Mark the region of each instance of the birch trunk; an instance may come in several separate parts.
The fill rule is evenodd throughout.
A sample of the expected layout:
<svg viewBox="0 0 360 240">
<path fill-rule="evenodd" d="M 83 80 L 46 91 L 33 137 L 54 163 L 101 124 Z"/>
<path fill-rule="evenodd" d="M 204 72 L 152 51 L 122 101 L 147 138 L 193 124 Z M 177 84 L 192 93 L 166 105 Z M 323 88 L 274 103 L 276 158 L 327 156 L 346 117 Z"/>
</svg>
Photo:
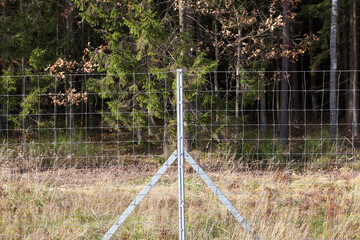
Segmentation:
<svg viewBox="0 0 360 240">
<path fill-rule="evenodd" d="M 336 81 L 337 59 L 337 48 L 336 46 L 337 30 L 338 0 L 332 0 L 331 26 L 330 49 L 331 68 L 330 71 L 330 135 L 333 140 L 337 139 L 338 131 L 338 120 L 337 99 Z"/>
</svg>

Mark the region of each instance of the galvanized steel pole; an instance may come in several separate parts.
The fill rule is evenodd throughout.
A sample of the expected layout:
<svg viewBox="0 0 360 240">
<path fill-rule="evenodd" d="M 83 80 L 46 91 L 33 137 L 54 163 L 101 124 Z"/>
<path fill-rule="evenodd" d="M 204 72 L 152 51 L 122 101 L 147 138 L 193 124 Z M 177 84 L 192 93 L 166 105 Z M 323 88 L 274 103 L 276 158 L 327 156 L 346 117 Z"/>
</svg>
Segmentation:
<svg viewBox="0 0 360 240">
<path fill-rule="evenodd" d="M 183 122 L 184 118 L 183 113 L 183 73 L 182 69 L 177 69 L 177 148 L 178 170 L 178 181 L 179 187 L 178 185 L 179 201 L 179 240 L 185 240 L 185 206 L 184 183 L 184 135 Z"/>
</svg>

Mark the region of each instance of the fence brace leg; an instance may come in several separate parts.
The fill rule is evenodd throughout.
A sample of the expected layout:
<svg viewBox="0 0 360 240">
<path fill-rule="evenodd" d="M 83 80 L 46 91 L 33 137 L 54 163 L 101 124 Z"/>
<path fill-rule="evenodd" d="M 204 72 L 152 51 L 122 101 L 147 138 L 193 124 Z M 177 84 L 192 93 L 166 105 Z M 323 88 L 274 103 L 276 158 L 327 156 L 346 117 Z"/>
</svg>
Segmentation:
<svg viewBox="0 0 360 240">
<path fill-rule="evenodd" d="M 245 230 L 251 234 L 255 240 L 261 240 L 259 236 L 257 235 L 256 231 L 251 231 L 248 223 L 241 215 L 238 211 L 226 197 L 215 184 L 210 178 L 196 162 L 189 153 L 185 150 L 185 158 L 187 161 L 199 175 L 203 180 L 211 189 L 226 207 L 242 226 Z"/>
<path fill-rule="evenodd" d="M 108 240 L 117 230 L 141 201 L 145 196 L 157 182 L 167 170 L 170 167 L 177 157 L 177 151 L 175 150 L 172 154 L 158 171 L 144 188 L 133 201 L 118 219 L 103 237 L 102 240 Z"/>
</svg>

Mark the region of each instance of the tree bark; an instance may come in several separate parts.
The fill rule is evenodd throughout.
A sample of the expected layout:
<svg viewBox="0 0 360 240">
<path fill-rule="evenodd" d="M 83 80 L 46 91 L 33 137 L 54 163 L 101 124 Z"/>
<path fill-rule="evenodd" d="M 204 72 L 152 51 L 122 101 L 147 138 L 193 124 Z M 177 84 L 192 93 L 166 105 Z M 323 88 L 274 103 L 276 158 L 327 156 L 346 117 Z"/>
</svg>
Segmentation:
<svg viewBox="0 0 360 240">
<path fill-rule="evenodd" d="M 1 113 L 2 116 L 0 116 L 0 135 L 4 130 L 4 120 L 5 122 L 7 118 L 5 117 L 6 111 L 6 98 L 4 97 L 2 97 L 1 109 L 2 112 Z M 0 52 L 1 64 L 0 72 L 2 72 L 2 70 L 5 70 L 6 66 L 6 56 L 4 52 Z M 5 2 L 2 9 L 1 16 L 2 18 L 6 19 L 6 6 Z M 2 43 L 4 47 L 6 43 L 5 41 L 5 38 L 2 38 Z"/>
<path fill-rule="evenodd" d="M 75 135 L 74 122 L 74 112 L 73 114 L 74 108 L 74 104 L 71 102 L 68 103 L 69 109 L 69 117 L 68 122 L 69 120 L 68 127 L 68 128 L 70 139 L 73 139 L 74 136 L 77 136 Z M 72 93 L 73 85 L 73 81 L 72 76 L 69 76 L 69 88 L 71 93 Z"/>
<path fill-rule="evenodd" d="M 292 116 L 296 124 L 300 122 L 300 113 L 299 111 L 300 107 L 299 88 L 299 76 L 298 78 L 299 73 L 297 71 L 297 63 L 291 62 L 289 68 L 290 66 L 291 74 L 290 72 L 291 91 L 291 104 L 290 108 L 292 111 Z"/>
<path fill-rule="evenodd" d="M 73 53 L 72 40 L 72 33 L 73 31 L 72 26 L 73 20 L 72 13 L 72 9 L 73 5 L 72 0 L 66 0 L 67 7 L 66 11 L 66 15 L 65 19 L 66 23 L 66 34 L 67 38 L 71 41 L 68 44 L 67 48 L 67 52 L 70 57 L 72 57 Z M 68 117 L 67 115 L 66 118 L 67 124 L 66 122 L 67 131 L 71 140 L 74 135 L 73 130 L 74 115 L 73 117 L 73 107 L 71 103 L 68 103 L 67 110 Z M 70 93 L 73 86 L 73 82 L 72 76 L 69 76 L 69 89 L 65 89 L 70 91 Z"/>
<path fill-rule="evenodd" d="M 185 6 L 183 1 L 182 0 L 178 0 L 179 17 L 180 33 L 182 35 L 186 33 L 186 27 L 187 29 L 186 22 L 186 6 Z M 184 58 L 185 54 L 185 52 L 183 49 L 180 53 L 180 57 L 183 58 Z"/>
<path fill-rule="evenodd" d="M 66 30 L 67 34 L 66 34 L 70 40 L 69 44 L 68 42 L 68 47 L 67 52 L 69 55 L 73 55 L 72 38 L 72 31 L 73 33 L 72 25 L 73 21 L 72 12 L 73 5 L 72 0 L 67 0 L 67 4 L 66 17 Z"/>
<path fill-rule="evenodd" d="M 22 81 L 21 85 L 22 97 L 23 108 L 22 109 L 23 112 L 22 121 L 23 134 L 24 142 L 26 137 L 25 134 L 25 113 L 26 89 L 26 79 L 23 75 L 22 77 Z M 23 56 L 21 59 L 21 74 L 24 75 L 25 75 L 25 60 Z M 22 18 L 24 15 L 24 9 L 23 0 L 20 0 L 19 5 L 20 3 L 20 12 Z M 23 32 L 24 30 L 21 26 L 21 31 Z M 22 49 L 24 47 L 22 43 L 21 46 Z"/>
<path fill-rule="evenodd" d="M 238 120 L 240 111 L 239 107 L 240 105 L 240 101 L 241 93 L 240 95 L 241 83 L 241 77 L 240 73 L 242 60 L 241 45 L 242 31 L 242 27 L 240 23 L 240 18 L 238 12 L 237 15 L 237 23 L 239 24 L 238 29 L 237 51 L 237 56 L 235 68 L 236 68 L 236 87 L 235 106 L 235 116 L 236 120 Z M 236 131 L 237 135 L 239 132 L 239 130 L 238 125 Z"/>
<path fill-rule="evenodd" d="M 300 119 L 300 115 L 299 108 L 300 110 L 299 91 L 299 86 L 298 81 L 299 81 L 297 69 L 297 62 L 292 61 L 289 66 L 291 73 L 290 72 L 290 77 L 291 97 L 290 95 L 291 102 L 291 106 L 288 107 L 291 109 L 291 117 L 294 121 L 295 123 L 299 123 Z M 294 27 L 294 24 L 290 24 L 290 36 L 292 36 L 296 35 Z"/>
<path fill-rule="evenodd" d="M 94 121 L 95 105 L 94 107 L 95 103 L 94 104 L 95 100 L 95 97 L 91 92 L 88 97 L 88 114 L 89 120 L 88 124 L 90 124 L 86 127 L 89 127 L 89 130 L 94 130 L 95 128 Z"/>
<path fill-rule="evenodd" d="M 357 4 L 354 0 L 351 4 L 349 15 L 350 13 L 350 34 L 349 69 L 351 70 L 349 76 L 349 90 L 348 99 L 347 118 L 347 122 L 352 130 L 354 136 L 358 136 L 358 122 L 357 120 L 358 112 L 357 110 L 358 106 L 357 99 L 358 101 L 357 91 L 357 87 L 358 75 L 356 71 L 358 68 L 358 62 L 357 31 Z"/>
<path fill-rule="evenodd" d="M 182 37 L 184 39 L 185 36 L 187 31 L 188 25 L 187 14 L 187 10 L 188 10 L 183 0 L 178 0 L 179 5 L 179 17 L 180 33 Z M 184 130 L 184 149 L 185 149 L 190 152 L 191 142 L 188 130 L 189 129 L 185 127 Z M 187 109 L 190 104 L 186 99 L 186 95 L 184 93 L 184 99 L 183 99 L 185 111 Z M 182 62 L 184 62 L 184 60 L 186 53 L 184 49 L 182 49 L 180 53 L 180 57 Z M 184 119 L 184 126 L 188 125 L 188 124 Z M 186 44 L 183 39 L 182 45 Z"/>
<path fill-rule="evenodd" d="M 260 94 L 259 92 L 260 110 L 260 131 L 266 131 L 267 129 L 267 123 L 266 100 L 265 87 L 261 90 L 261 92 L 259 88 Z M 261 81 L 264 81 L 263 77 L 262 77 L 258 79 Z"/>
<path fill-rule="evenodd" d="M 281 89 L 281 103 L 280 132 L 280 140 L 283 145 L 288 145 L 289 137 L 289 104 L 288 106 L 289 98 L 289 85 L 288 81 L 289 61 L 288 53 L 289 49 L 289 40 L 290 26 L 289 19 L 290 5 L 289 0 L 284 0 L 283 7 L 283 19 L 284 24 L 283 29 L 283 40 L 282 38 L 283 46 L 282 68 Z"/>
<path fill-rule="evenodd" d="M 316 108 L 318 104 L 316 94 L 314 91 L 315 90 L 316 74 L 317 66 L 314 66 L 314 53 L 312 52 L 310 52 L 310 66 L 311 70 L 310 77 L 310 88 L 311 94 L 310 92 L 311 98 L 311 103 L 313 115 L 314 118 L 317 118 L 318 116 L 316 109 Z M 309 16 L 309 35 L 311 36 L 313 33 L 313 20 L 311 16 Z"/>
<path fill-rule="evenodd" d="M 341 47 L 338 52 L 339 58 L 340 59 L 341 59 L 338 64 L 339 68 L 343 70 L 349 70 L 349 41 L 348 41 L 350 34 L 350 29 L 343 27 L 339 32 L 338 37 L 341 38 L 337 41 L 340 43 Z M 348 6 L 344 7 L 339 9 L 339 16 L 342 16 L 339 20 L 339 26 L 346 26 L 349 20 L 348 11 Z M 341 73 L 341 82 L 344 82 L 343 87 L 345 89 L 350 89 L 349 84 L 349 71 L 345 71 Z M 347 105 L 343 110 L 339 110 L 339 116 L 342 115 L 347 115 L 347 110 L 346 112 Z M 349 101 L 349 94 L 345 94 L 345 103 L 347 104 Z"/>
<path fill-rule="evenodd" d="M 214 25 L 215 45 L 215 60 L 216 64 L 214 74 L 214 91 L 217 92 L 219 88 L 218 77 L 217 73 L 218 67 L 217 63 L 218 64 L 220 60 L 220 53 L 218 37 L 218 29 L 217 22 L 217 18 L 216 16 Z M 218 122 L 219 122 L 219 115 L 217 111 L 216 112 L 215 117 L 215 121 Z M 218 104 L 214 105 L 217 106 L 217 105 Z"/>
<path fill-rule="evenodd" d="M 336 45 L 337 31 L 338 0 L 332 0 L 331 26 L 330 49 L 331 68 L 330 71 L 330 137 L 334 140 L 336 140 L 338 133 L 338 120 L 337 99 L 336 79 L 337 61 L 337 49 Z"/>
</svg>

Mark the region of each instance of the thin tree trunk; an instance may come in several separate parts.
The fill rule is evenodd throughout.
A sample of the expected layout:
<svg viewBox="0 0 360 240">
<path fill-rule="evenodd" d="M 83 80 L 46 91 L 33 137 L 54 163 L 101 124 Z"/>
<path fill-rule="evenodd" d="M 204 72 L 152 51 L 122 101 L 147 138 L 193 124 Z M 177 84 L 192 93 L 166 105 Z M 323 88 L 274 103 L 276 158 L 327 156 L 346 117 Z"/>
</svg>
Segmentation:
<svg viewBox="0 0 360 240">
<path fill-rule="evenodd" d="M 22 103 L 24 104 L 23 109 L 23 114 L 25 114 L 25 109 L 26 105 L 25 107 L 26 95 L 26 78 L 24 75 L 22 78 Z M 21 73 L 24 74 L 25 74 L 25 61 L 23 57 L 21 60 Z M 25 131 L 25 115 L 23 115 L 23 122 L 22 126 Z"/>
<path fill-rule="evenodd" d="M 89 124 L 88 122 L 89 126 L 89 130 L 94 130 L 95 126 L 94 125 L 94 113 L 95 109 L 94 105 L 95 99 L 94 101 L 95 95 L 94 97 L 92 93 L 90 93 L 88 97 L 88 106 L 89 110 L 88 108 Z"/>
<path fill-rule="evenodd" d="M 183 34 L 187 33 L 186 32 L 186 8 L 183 1 L 181 0 L 178 1 L 179 17 L 180 33 Z M 185 52 L 183 49 L 180 53 L 180 57 L 183 58 L 184 58 L 185 54 Z"/>
<path fill-rule="evenodd" d="M 290 30 L 289 17 L 290 5 L 289 0 L 284 0 L 283 7 L 284 22 L 283 31 L 283 49 L 284 53 L 282 59 L 282 70 L 283 72 L 281 80 L 281 103 L 280 132 L 280 139 L 283 145 L 288 145 L 289 137 L 289 108 L 288 104 L 289 98 L 289 85 L 288 81 L 289 61 L 288 53 L 289 49 L 289 36 Z"/>
<path fill-rule="evenodd" d="M 72 24 L 73 20 L 72 13 L 72 9 L 73 5 L 72 0 L 66 0 L 67 7 L 66 18 L 65 16 L 66 24 L 66 35 L 68 39 L 70 39 L 69 45 L 67 47 L 67 54 L 72 57 L 73 53 L 72 40 Z M 67 108 L 67 112 L 68 116 L 66 118 L 67 123 L 66 123 L 68 131 L 69 136 L 71 140 L 73 136 L 72 128 L 73 126 L 73 118 L 74 120 L 73 113 L 73 109 L 71 102 L 69 102 Z M 72 78 L 70 75 L 69 80 L 69 89 L 65 89 L 71 91 L 73 87 L 72 84 Z"/>
<path fill-rule="evenodd" d="M 72 25 L 73 21 L 72 12 L 73 5 L 72 0 L 67 0 L 67 9 L 68 7 L 66 14 L 66 28 L 68 39 L 70 39 L 70 40 L 67 51 L 69 53 L 67 54 L 73 55 L 72 39 L 72 31 L 73 33 Z"/>
<path fill-rule="evenodd" d="M 236 69 L 236 90 L 235 109 L 235 116 L 238 121 L 239 115 L 240 110 L 240 108 L 239 110 L 241 93 L 240 95 L 241 82 L 241 78 L 240 74 L 242 57 L 241 50 L 241 45 L 242 31 L 242 27 L 240 24 L 238 27 L 238 35 L 237 50 Z M 240 20 L 238 15 L 237 18 L 237 22 L 240 23 Z M 237 127 L 237 132 L 238 134 L 239 130 Z"/>
<path fill-rule="evenodd" d="M 353 135 L 358 137 L 357 107 L 358 109 L 357 98 L 358 100 L 357 93 L 357 87 L 358 75 L 356 71 L 358 68 L 358 58 L 357 35 L 357 5 L 355 1 L 351 3 L 350 12 L 350 46 L 349 67 L 350 71 L 349 82 L 348 107 L 347 112 L 347 121 L 350 127 L 352 126 Z"/>
<path fill-rule="evenodd" d="M 74 104 L 70 102 L 69 105 L 69 124 L 68 122 L 69 129 L 69 133 L 70 139 L 74 140 L 73 139 L 73 136 L 75 136 L 74 124 L 74 116 L 73 112 Z M 70 93 L 72 93 L 73 85 L 73 81 L 72 76 L 69 76 L 69 87 Z"/>
<path fill-rule="evenodd" d="M 310 92 L 311 98 L 311 103 L 313 115 L 314 118 L 317 118 L 318 116 L 316 109 L 316 108 L 318 105 L 316 94 L 314 91 L 315 90 L 316 74 L 317 67 L 315 66 L 314 65 L 314 53 L 312 52 L 310 52 L 310 66 L 311 70 L 310 77 L 310 86 L 311 94 Z M 313 20 L 311 16 L 309 16 L 309 34 L 312 35 L 313 33 Z"/>
<path fill-rule="evenodd" d="M 136 130 L 137 141 L 137 145 L 140 145 L 143 139 L 143 132 L 142 127 L 137 127 Z"/>
<path fill-rule="evenodd" d="M 214 90 L 216 93 L 216 95 L 219 88 L 218 77 L 217 72 L 218 68 L 218 64 L 220 60 L 219 57 L 220 54 L 218 37 L 218 33 L 217 18 L 215 18 L 214 28 L 215 32 L 214 31 L 215 39 L 215 60 L 216 64 L 214 74 Z M 216 112 L 216 116 L 215 118 L 217 123 L 219 120 L 219 116 L 217 110 Z M 217 104 L 214 105 L 217 106 Z"/>
<path fill-rule="evenodd" d="M 23 100 L 22 98 L 23 104 L 25 101 L 25 97 L 26 85 L 26 81 L 25 77 L 22 77 L 22 96 Z M 25 75 L 25 61 L 23 56 L 21 59 L 21 74 Z M 24 14 L 23 5 L 23 0 L 20 0 L 20 10 L 21 16 L 22 18 Z M 23 29 L 21 26 L 21 30 L 23 31 Z M 23 112 L 25 112 L 25 109 L 23 109 Z M 22 48 L 25 46 L 21 46 Z"/>
<path fill-rule="evenodd" d="M 26 135 L 25 137 L 25 107 L 26 95 L 26 79 L 23 75 L 22 77 L 21 89 L 22 93 L 22 102 L 23 106 L 22 111 L 23 112 L 22 119 L 22 136 L 25 144 Z M 21 74 L 24 75 L 25 73 L 25 60 L 23 56 L 21 59 Z M 24 15 L 24 11 L 23 0 L 20 0 L 19 5 L 20 3 L 20 9 L 21 17 L 25 16 Z M 24 144 L 23 149 L 24 155 L 25 153 L 25 146 Z M 22 44 L 21 43 L 21 48 L 25 47 Z M 23 31 L 23 29 L 21 26 L 21 30 Z"/>
<path fill-rule="evenodd" d="M 1 60 L 2 60 L 1 63 L 1 67 L 0 71 L 5 70 L 6 66 L 6 56 L 4 52 L 0 52 Z M 2 9 L 2 13 L 1 17 L 4 19 L 6 19 L 6 5 L 5 2 Z M 5 46 L 6 42 L 5 38 L 2 38 L 2 45 Z"/>
<path fill-rule="evenodd" d="M 69 104 L 68 102 L 65 106 L 65 130 L 66 136 L 69 136 Z M 67 90 L 69 89 L 68 87 L 68 83 L 66 77 L 64 80 L 64 91 L 67 95 Z"/>
<path fill-rule="evenodd" d="M 339 39 L 338 42 L 341 46 L 341 47 L 338 51 L 338 55 L 340 60 L 338 64 L 339 65 L 339 69 L 345 70 L 349 70 L 349 41 L 348 41 L 350 34 L 350 29 L 349 29 L 345 27 L 341 28 L 338 29 L 340 29 L 338 35 Z M 349 11 L 349 5 L 345 5 L 345 6 L 339 9 L 339 26 L 347 26 L 347 25 L 349 21 L 349 15 L 348 17 Z M 347 71 L 343 71 L 340 76 L 340 80 L 343 84 L 342 88 L 345 89 L 350 89 L 349 84 L 349 72 Z M 346 110 L 348 106 L 346 105 L 343 110 L 339 110 L 339 116 L 346 114 L 347 114 L 347 110 Z M 345 103 L 348 104 L 349 100 L 349 94 L 345 94 Z"/>
<path fill-rule="evenodd" d="M 299 108 L 300 110 L 299 91 L 299 83 L 298 85 L 299 77 L 298 79 L 299 74 L 297 71 L 298 66 L 297 62 L 291 62 L 289 66 L 289 67 L 292 72 L 290 73 L 291 97 L 290 95 L 291 101 L 291 105 L 293 106 L 290 106 L 292 118 L 296 124 L 299 123 L 300 119 L 300 115 Z M 290 36 L 294 36 L 296 35 L 295 31 L 294 24 L 290 24 Z"/>
<path fill-rule="evenodd" d="M 290 62 L 290 69 L 292 72 L 290 73 L 291 91 L 291 100 L 292 106 L 290 107 L 292 111 L 294 121 L 296 122 L 294 123 L 299 123 L 300 121 L 300 111 L 299 113 L 300 106 L 299 89 L 299 85 L 298 81 L 299 81 L 298 77 L 299 73 L 297 71 L 297 64 L 292 62 L 291 64 Z"/>
<path fill-rule="evenodd" d="M 187 31 L 188 25 L 188 21 L 187 12 L 188 10 L 184 2 L 185 1 L 180 0 L 178 1 L 179 15 L 180 33 L 184 38 L 185 36 Z M 188 151 L 190 151 L 191 143 L 190 137 L 189 135 L 188 128 L 185 127 L 184 132 L 184 148 Z M 189 107 L 190 103 L 186 100 L 186 96 L 184 93 L 184 106 L 185 110 Z M 180 52 L 180 57 L 183 62 L 184 60 L 184 59 L 187 53 L 186 53 L 184 49 Z M 186 126 L 188 125 L 187 121 L 184 120 L 184 125 Z M 184 45 L 186 44 L 183 40 L 182 44 Z"/>
<path fill-rule="evenodd" d="M 3 97 L 0 99 L 2 100 L 1 103 L 1 109 L 0 124 L 0 134 L 2 134 L 4 130 L 4 119 L 5 119 L 7 118 L 2 116 L 5 116 L 6 112 L 6 99 L 7 98 Z"/>
<path fill-rule="evenodd" d="M 59 46 L 59 14 L 56 14 L 56 45 Z M 58 57 L 59 56 L 58 47 L 56 49 L 56 57 Z M 59 5 L 59 1 L 57 1 L 57 6 Z"/>
<path fill-rule="evenodd" d="M 311 72 L 310 75 L 310 88 L 311 94 L 310 92 L 311 98 L 311 103 L 313 115 L 314 118 L 316 118 L 318 117 L 318 113 L 316 109 L 318 105 L 317 97 L 316 95 L 315 88 L 316 76 L 316 72 Z M 315 69 L 314 71 L 316 71 Z"/>
<path fill-rule="evenodd" d="M 274 82 L 273 105 L 274 103 L 273 109 L 275 109 L 276 113 L 276 118 L 273 119 L 277 121 L 277 123 L 280 123 L 280 81 L 276 80 Z M 280 62 L 278 58 L 276 61 L 276 69 L 280 69 Z M 274 77 L 276 78 L 275 74 Z"/>
<path fill-rule="evenodd" d="M 266 131 L 267 129 L 267 122 L 266 105 L 266 101 L 265 86 L 264 89 L 260 92 L 259 96 L 260 100 L 260 131 Z M 263 77 L 262 77 L 258 80 L 264 81 Z"/>
<path fill-rule="evenodd" d="M 28 158 L 28 155 L 26 145 L 26 134 L 25 117 L 26 103 L 25 105 L 26 97 L 26 77 L 24 76 L 22 76 L 21 90 L 22 92 L 22 105 L 23 103 L 22 112 L 23 112 L 22 117 L 22 135 L 23 141 L 22 148 L 22 152 L 25 159 L 24 160 Z M 21 74 L 24 75 L 25 75 L 25 59 L 22 55 L 21 62 Z M 20 0 L 20 13 L 21 17 L 24 17 L 24 9 L 23 0 Z M 22 42 L 21 45 L 21 49 L 25 48 L 24 47 Z M 21 31 L 23 32 L 24 31 L 23 27 L 21 27 Z"/>
<path fill-rule="evenodd" d="M 336 46 L 337 30 L 337 12 L 338 4 L 337 0 L 332 0 L 331 26 L 330 49 L 331 68 L 330 71 L 330 135 L 333 140 L 337 139 L 338 131 L 338 120 L 337 99 L 336 81 L 337 59 L 337 50 Z"/>
<path fill-rule="evenodd" d="M 1 111 L 0 122 L 0 135 L 4 130 L 4 120 L 8 119 L 5 117 L 6 111 L 6 98 L 4 97 L 2 97 L 1 102 L 2 102 L 1 107 L 2 113 Z M 0 52 L 1 58 L 1 67 L 0 71 L 4 70 L 6 67 L 6 57 L 4 52 Z M 6 4 L 4 3 L 2 10 L 2 16 L 5 20 L 6 16 Z M 2 43 L 5 47 L 5 38 L 2 38 Z"/>
</svg>

